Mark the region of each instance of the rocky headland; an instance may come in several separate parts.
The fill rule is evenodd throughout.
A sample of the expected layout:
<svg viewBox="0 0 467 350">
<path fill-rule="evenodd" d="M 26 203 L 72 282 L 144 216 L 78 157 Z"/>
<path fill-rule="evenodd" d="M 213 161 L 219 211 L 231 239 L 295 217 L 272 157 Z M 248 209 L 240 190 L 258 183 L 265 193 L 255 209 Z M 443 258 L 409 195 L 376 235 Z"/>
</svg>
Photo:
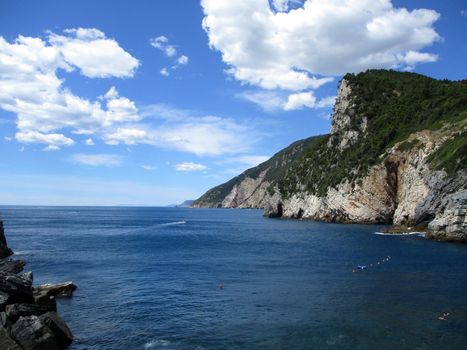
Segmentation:
<svg viewBox="0 0 467 350">
<path fill-rule="evenodd" d="M 33 287 L 33 272 L 22 272 L 26 263 L 21 260 L 12 259 L 13 251 L 8 247 L 4 232 L 3 222 L 0 218 L 0 350 L 58 350 L 67 348 L 73 340 L 73 336 L 69 328 L 57 313 L 56 297 L 62 297 L 71 296 L 76 287 L 72 282 L 68 282 L 56 285 L 49 284 Z"/>
<path fill-rule="evenodd" d="M 401 227 L 416 227 L 424 230 L 429 239 L 467 242 L 467 80 L 454 82 L 429 78 L 418 74 L 379 70 L 371 70 L 357 75 L 347 74 L 340 82 L 333 113 L 330 134 L 297 141 L 262 164 L 207 192 L 193 203 L 193 207 L 239 208 L 262 208 L 266 216 L 348 223 L 374 223 L 391 224 Z"/>
</svg>

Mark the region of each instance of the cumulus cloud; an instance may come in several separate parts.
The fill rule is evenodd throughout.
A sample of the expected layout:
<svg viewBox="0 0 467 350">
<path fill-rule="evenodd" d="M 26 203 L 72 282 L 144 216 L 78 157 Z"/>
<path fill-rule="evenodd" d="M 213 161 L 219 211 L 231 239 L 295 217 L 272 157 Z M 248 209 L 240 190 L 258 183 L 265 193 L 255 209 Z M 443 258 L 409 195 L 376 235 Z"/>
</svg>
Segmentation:
<svg viewBox="0 0 467 350">
<path fill-rule="evenodd" d="M 120 95 L 115 85 L 110 87 L 94 100 L 86 99 L 76 95 L 66 87 L 65 81 L 61 74 L 79 68 L 89 73 L 88 68 L 79 67 L 68 61 L 63 52 L 64 42 L 59 45 L 46 39 L 19 36 L 15 41 L 10 43 L 0 36 L 0 108 L 16 114 L 17 132 L 15 136 L 17 141 L 26 144 L 43 144 L 46 150 L 53 150 L 74 145 L 78 141 L 90 146 L 98 139 L 109 145 L 129 145 L 146 144 L 201 155 L 214 156 L 248 151 L 253 142 L 258 138 L 251 129 L 251 124 L 243 124 L 228 118 L 203 115 L 197 112 L 182 110 L 163 105 L 146 106 L 142 113 L 131 99 Z M 89 43 L 95 40 L 107 40 L 102 32 L 96 29 L 72 29 L 59 36 L 49 33 L 49 37 L 67 37 Z M 108 73 L 107 68 L 103 68 L 102 76 Z M 181 59 L 180 63 L 189 62 L 187 58 Z M 121 74 L 116 71 L 116 78 Z"/>
<path fill-rule="evenodd" d="M 124 97 L 120 97 L 114 86 L 99 100 L 91 101 L 79 97 L 63 86 L 65 82 L 57 76 L 60 69 L 69 72 L 77 67 L 88 77 L 118 77 L 131 76 L 139 63 L 121 48 L 114 40 L 106 39 L 103 33 L 95 29 L 78 29 L 66 30 L 64 35 L 49 33 L 48 40 L 37 38 L 20 36 L 11 44 L 0 36 L 0 108 L 16 114 L 18 131 L 16 138 L 19 142 L 30 143 L 42 143 L 47 145 L 46 150 L 55 150 L 73 144 L 73 140 L 55 132 L 68 127 L 74 134 L 91 134 L 104 127 L 108 127 L 117 122 L 125 122 L 138 120 L 137 110 L 133 102 Z M 81 57 L 75 60 L 69 53 L 69 45 L 80 45 Z M 107 41 L 111 42 L 110 47 L 106 46 Z M 112 57 L 105 56 L 110 52 Z"/>
<path fill-rule="evenodd" d="M 306 0 L 301 7 L 290 8 L 290 1 L 272 0 L 272 6 L 268 0 L 250 0 L 240 1 L 218 0 L 201 0 L 204 12 L 203 27 L 208 34 L 210 47 L 221 52 L 223 61 L 229 66 L 227 72 L 241 82 L 269 89 L 283 89 L 296 91 L 314 89 L 330 81 L 329 76 L 361 71 L 371 68 L 410 68 L 417 64 L 435 61 L 437 57 L 422 50 L 440 39 L 433 26 L 440 16 L 436 11 L 425 9 L 418 9 L 411 11 L 393 6 L 390 0 Z"/>
<path fill-rule="evenodd" d="M 139 65 L 139 61 L 123 50 L 115 40 L 107 38 L 104 33 L 96 29 L 79 28 L 65 30 L 65 35 L 60 35 L 50 32 L 48 40 L 54 48 L 60 52 L 66 62 L 72 66 L 78 67 L 83 75 L 91 78 L 124 77 L 132 77 L 136 69 Z"/>
<path fill-rule="evenodd" d="M 316 103 L 316 97 L 310 92 L 303 92 L 301 93 L 293 94 L 289 95 L 287 101 L 284 105 L 284 110 L 291 110 L 300 109 L 304 107 L 314 107 Z"/>
<path fill-rule="evenodd" d="M 176 165 L 175 167 L 177 171 L 186 172 L 199 171 L 206 170 L 207 168 L 205 165 L 197 163 L 191 162 L 186 162 L 177 164 Z"/>
<path fill-rule="evenodd" d="M 240 98 L 259 105 L 265 112 L 276 112 L 280 110 L 288 111 L 306 108 L 312 108 L 316 109 L 321 108 L 327 108 L 333 106 L 335 100 L 335 96 L 329 96 L 318 100 L 312 91 L 303 92 L 287 95 L 286 93 L 279 91 L 260 90 L 258 91 L 244 91 L 236 96 Z"/>
<path fill-rule="evenodd" d="M 178 53 L 176 46 L 169 43 L 169 39 L 165 36 L 158 36 L 160 37 L 153 38 L 149 41 L 151 46 L 161 51 L 168 57 L 172 59 L 172 66 L 169 68 L 165 67 L 160 70 L 160 74 L 166 77 L 170 75 L 170 70 L 175 70 L 184 65 L 188 64 L 189 60 L 188 56 L 184 55 L 180 55 L 177 59 L 176 57 Z"/>
<path fill-rule="evenodd" d="M 111 154 L 73 154 L 69 159 L 72 163 L 95 167 L 99 166 L 110 167 L 114 167 L 122 165 L 122 159 L 120 156 Z"/>
<path fill-rule="evenodd" d="M 46 134 L 35 131 L 25 131 L 23 132 L 18 132 L 16 135 L 16 139 L 20 142 L 28 144 L 33 143 L 42 143 L 47 145 L 46 150 L 57 150 L 63 146 L 72 146 L 75 142 L 71 139 L 61 134 L 54 133 Z"/>
</svg>

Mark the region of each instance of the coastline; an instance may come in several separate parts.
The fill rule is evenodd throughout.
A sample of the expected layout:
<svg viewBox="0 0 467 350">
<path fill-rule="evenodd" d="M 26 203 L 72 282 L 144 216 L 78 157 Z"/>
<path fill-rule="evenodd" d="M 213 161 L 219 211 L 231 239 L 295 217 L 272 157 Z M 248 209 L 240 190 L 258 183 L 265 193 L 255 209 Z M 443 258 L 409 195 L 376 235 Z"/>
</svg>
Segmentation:
<svg viewBox="0 0 467 350">
<path fill-rule="evenodd" d="M 56 297 L 70 297 L 77 287 L 71 282 L 54 285 L 49 284 L 33 287 L 33 272 L 23 272 L 26 261 L 10 258 L 14 253 L 8 246 L 4 231 L 3 221 L 0 217 L 0 349 L 9 350 L 30 350 L 37 349 L 58 350 L 67 348 L 73 342 L 73 335 L 66 323 L 61 319 L 57 312 Z"/>
</svg>

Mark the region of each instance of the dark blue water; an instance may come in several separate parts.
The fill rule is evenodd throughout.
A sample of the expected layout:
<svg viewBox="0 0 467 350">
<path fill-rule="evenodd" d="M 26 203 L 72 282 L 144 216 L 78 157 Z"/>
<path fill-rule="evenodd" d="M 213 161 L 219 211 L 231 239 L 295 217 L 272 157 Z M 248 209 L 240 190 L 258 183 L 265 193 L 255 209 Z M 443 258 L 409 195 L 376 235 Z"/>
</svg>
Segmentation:
<svg viewBox="0 0 467 350">
<path fill-rule="evenodd" d="M 437 243 L 415 236 L 379 236 L 372 233 L 382 228 L 377 226 L 343 225 L 269 219 L 263 218 L 260 211 L 153 208 L 23 208 L 1 207 L 9 244 L 35 273 L 35 283 L 73 281 L 80 287 L 72 299 L 59 301 L 59 311 L 77 337 L 71 349 L 376 349 L 465 349 L 467 342 L 467 245 Z M 367 270 L 352 272 L 356 264 L 375 264 Z M 437 319 L 441 312 L 451 313 L 447 321 Z"/>
</svg>

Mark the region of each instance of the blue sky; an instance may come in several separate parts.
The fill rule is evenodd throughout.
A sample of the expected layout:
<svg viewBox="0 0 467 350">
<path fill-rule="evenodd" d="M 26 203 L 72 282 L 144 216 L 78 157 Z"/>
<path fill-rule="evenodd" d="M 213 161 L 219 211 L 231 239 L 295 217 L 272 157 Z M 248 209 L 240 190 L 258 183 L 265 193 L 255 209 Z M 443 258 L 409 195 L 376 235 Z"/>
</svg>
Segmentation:
<svg viewBox="0 0 467 350">
<path fill-rule="evenodd" d="M 370 68 L 389 68 L 412 71 L 438 78 L 463 79 L 467 78 L 467 5 L 464 1 L 314 0 L 266 0 L 236 1 L 225 0 L 115 1 L 23 1 L 3 0 L 0 7 L 0 204 L 49 205 L 116 205 L 125 204 L 164 205 L 198 197 L 208 189 L 259 163 L 295 140 L 329 132 L 333 100 L 340 77 L 347 72 L 358 72 Z"/>
</svg>

